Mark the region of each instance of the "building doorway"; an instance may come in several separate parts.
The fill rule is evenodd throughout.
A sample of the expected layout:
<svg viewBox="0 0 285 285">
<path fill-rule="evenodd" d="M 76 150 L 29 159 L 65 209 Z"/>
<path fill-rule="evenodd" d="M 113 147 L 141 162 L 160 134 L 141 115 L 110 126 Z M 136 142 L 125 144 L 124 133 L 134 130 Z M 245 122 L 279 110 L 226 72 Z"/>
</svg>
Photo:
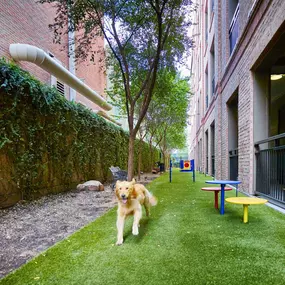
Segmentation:
<svg viewBox="0 0 285 285">
<path fill-rule="evenodd" d="M 205 169 L 205 174 L 208 174 L 209 172 L 209 145 L 208 130 L 205 133 L 205 152 L 206 156 L 205 158 L 206 162 Z"/>
<path fill-rule="evenodd" d="M 238 180 L 238 91 L 236 91 L 227 103 L 228 117 L 228 139 L 229 159 L 229 179 L 232 180 Z"/>
<path fill-rule="evenodd" d="M 254 137 L 256 153 L 255 184 L 256 188 L 256 192 L 267 197 L 274 202 L 285 207 L 285 116 L 285 30 L 284 27 L 279 38 L 274 44 L 271 44 L 271 49 L 264 58 L 256 70 L 255 76 L 254 93 Z"/>
<path fill-rule="evenodd" d="M 210 127 L 210 145 L 211 161 L 211 174 L 214 178 L 215 176 L 215 122 L 213 122 Z"/>
</svg>

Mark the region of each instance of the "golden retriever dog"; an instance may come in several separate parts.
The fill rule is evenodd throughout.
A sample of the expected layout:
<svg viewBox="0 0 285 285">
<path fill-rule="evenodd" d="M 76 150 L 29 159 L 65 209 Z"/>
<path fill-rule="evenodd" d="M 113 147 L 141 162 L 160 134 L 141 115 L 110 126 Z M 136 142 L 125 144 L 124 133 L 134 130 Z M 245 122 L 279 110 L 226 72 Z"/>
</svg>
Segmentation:
<svg viewBox="0 0 285 285">
<path fill-rule="evenodd" d="M 123 242 L 123 233 L 125 220 L 129 215 L 133 215 L 134 219 L 132 229 L 132 235 L 138 235 L 139 231 L 138 229 L 140 220 L 142 216 L 142 205 L 144 205 L 146 213 L 146 217 L 150 215 L 150 206 L 155 206 L 157 203 L 157 199 L 141 184 L 136 184 L 134 178 L 131 182 L 125 181 L 116 181 L 116 187 L 115 192 L 118 199 L 117 224 L 117 231 L 118 231 L 116 244 L 120 246 Z"/>
</svg>

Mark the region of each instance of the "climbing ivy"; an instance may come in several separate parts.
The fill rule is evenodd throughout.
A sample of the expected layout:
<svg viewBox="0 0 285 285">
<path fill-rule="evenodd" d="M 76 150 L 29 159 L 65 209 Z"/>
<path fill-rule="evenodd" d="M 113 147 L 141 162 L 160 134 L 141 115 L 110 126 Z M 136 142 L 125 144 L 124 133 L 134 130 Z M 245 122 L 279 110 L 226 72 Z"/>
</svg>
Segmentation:
<svg viewBox="0 0 285 285">
<path fill-rule="evenodd" d="M 0 58 L 0 162 L 3 166 L 0 170 L 0 194 L 8 195 L 19 191 L 22 199 L 29 199 L 52 192 L 59 192 L 72 188 L 79 182 L 94 179 L 104 182 L 111 178 L 110 165 L 118 166 L 123 169 L 127 169 L 128 141 L 128 133 L 113 124 L 109 123 L 93 112 L 80 104 L 66 100 L 57 90 L 42 83 L 14 63 L 10 63 Z M 149 146 L 145 143 L 143 147 L 143 163 L 142 170 L 147 171 L 150 166 L 150 156 L 148 152 Z"/>
</svg>

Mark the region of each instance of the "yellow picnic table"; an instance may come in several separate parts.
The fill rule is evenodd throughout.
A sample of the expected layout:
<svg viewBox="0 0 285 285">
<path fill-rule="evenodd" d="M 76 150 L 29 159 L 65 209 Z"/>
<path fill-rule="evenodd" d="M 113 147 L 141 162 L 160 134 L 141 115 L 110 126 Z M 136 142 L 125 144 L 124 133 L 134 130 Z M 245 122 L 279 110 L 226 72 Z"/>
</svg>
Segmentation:
<svg viewBox="0 0 285 285">
<path fill-rule="evenodd" d="M 253 197 L 229 197 L 231 198 L 226 198 L 226 201 L 230 203 L 237 204 L 243 204 L 243 221 L 244 223 L 248 223 L 248 206 L 251 205 L 264 204 L 269 201 L 265 199 Z"/>
</svg>

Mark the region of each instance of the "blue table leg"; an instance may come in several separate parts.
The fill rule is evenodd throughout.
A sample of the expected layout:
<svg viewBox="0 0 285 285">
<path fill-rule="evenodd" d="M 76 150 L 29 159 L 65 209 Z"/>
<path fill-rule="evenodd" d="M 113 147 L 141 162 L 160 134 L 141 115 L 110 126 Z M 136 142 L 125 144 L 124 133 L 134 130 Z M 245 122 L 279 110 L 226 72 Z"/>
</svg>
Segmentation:
<svg viewBox="0 0 285 285">
<path fill-rule="evenodd" d="M 220 207 L 221 205 L 220 210 L 220 214 L 223 215 L 224 215 L 224 210 L 225 196 L 225 192 L 224 187 L 225 189 L 225 184 L 221 184 L 221 196 Z"/>
</svg>

